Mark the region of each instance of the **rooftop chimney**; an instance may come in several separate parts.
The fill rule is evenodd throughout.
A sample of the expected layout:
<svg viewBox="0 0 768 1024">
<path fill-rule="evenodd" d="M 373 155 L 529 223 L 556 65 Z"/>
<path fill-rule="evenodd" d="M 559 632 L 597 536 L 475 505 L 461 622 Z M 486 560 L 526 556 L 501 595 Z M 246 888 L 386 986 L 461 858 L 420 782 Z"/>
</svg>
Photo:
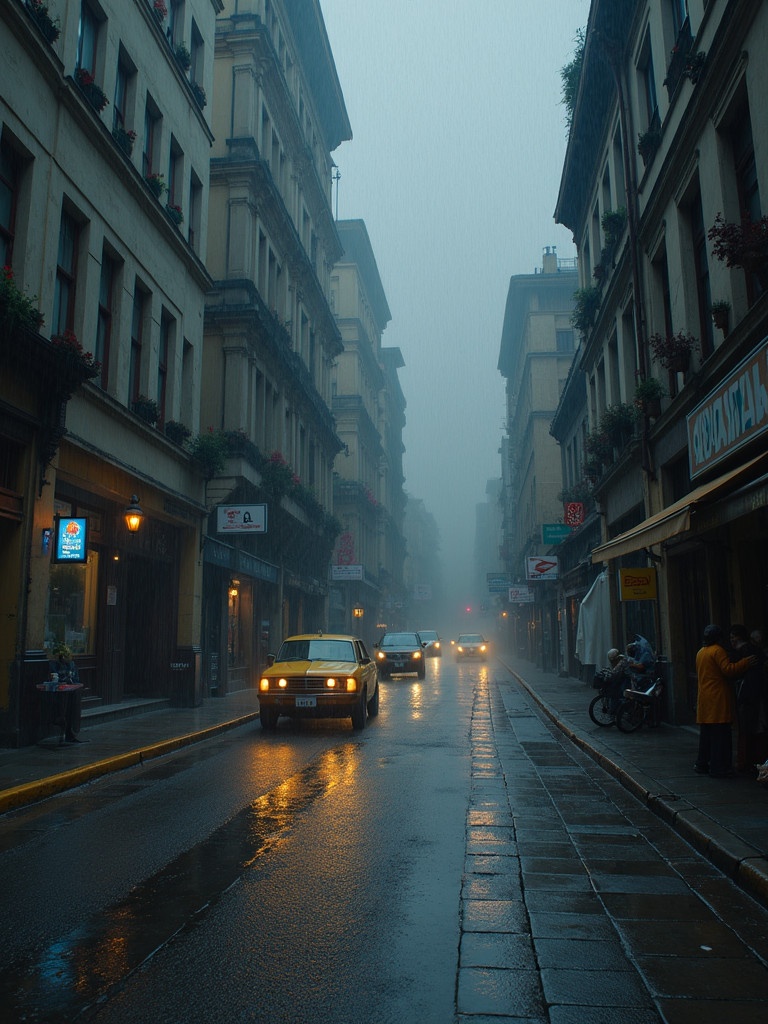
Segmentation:
<svg viewBox="0 0 768 1024">
<path fill-rule="evenodd" d="M 558 272 L 558 264 L 556 250 L 556 246 L 546 246 L 543 254 L 542 271 L 545 274 L 553 274 Z"/>
</svg>

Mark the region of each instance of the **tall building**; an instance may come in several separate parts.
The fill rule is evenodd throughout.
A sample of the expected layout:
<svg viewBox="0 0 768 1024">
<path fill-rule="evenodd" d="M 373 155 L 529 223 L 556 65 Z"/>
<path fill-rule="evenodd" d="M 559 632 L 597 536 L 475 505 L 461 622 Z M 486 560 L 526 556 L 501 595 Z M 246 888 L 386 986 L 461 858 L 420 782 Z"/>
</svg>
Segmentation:
<svg viewBox="0 0 768 1024">
<path fill-rule="evenodd" d="M 342 351 L 342 338 L 329 303 L 331 272 L 343 252 L 331 211 L 332 151 L 352 135 L 318 0 L 228 0 L 217 22 L 208 265 L 215 282 L 206 299 L 201 426 L 225 444 L 226 457 L 208 483 L 207 502 L 210 513 L 204 547 L 203 645 L 211 689 L 219 693 L 253 684 L 268 654 L 288 633 L 326 628 L 328 613 L 328 565 L 339 526 L 333 514 L 333 465 L 342 445 L 331 410 L 332 365 Z"/>
<path fill-rule="evenodd" d="M 584 474 L 600 510 L 602 534 L 590 557 L 611 581 L 611 629 L 618 647 L 635 630 L 646 634 L 667 661 L 667 713 L 674 721 L 693 721 L 696 695 L 695 658 L 705 624 L 741 622 L 764 629 L 768 620 L 768 566 L 766 462 L 768 419 L 768 224 L 764 211 L 768 189 L 767 125 L 760 112 L 767 85 L 768 7 L 741 0 L 592 0 L 579 81 L 555 218 L 573 231 L 579 253 L 580 287 L 575 315 L 581 331 L 587 417 Z"/>
<path fill-rule="evenodd" d="M 363 220 L 337 221 L 336 225 L 344 253 L 332 272 L 331 303 L 342 335 L 343 351 L 337 356 L 332 373 L 332 406 L 344 451 L 337 456 L 334 483 L 334 511 L 342 526 L 332 561 L 331 623 L 337 630 L 358 632 L 372 642 L 389 594 L 392 566 L 387 563 L 385 490 L 383 486 L 385 456 L 381 428 L 381 410 L 386 382 L 381 360 L 382 334 L 391 316 L 367 231 Z"/>
<path fill-rule="evenodd" d="M 57 0 L 48 6 L 13 1 L 0 8 L 0 44 L 5 72 L 0 79 L 0 255 L 6 268 L 0 296 L 0 565 L 5 583 L 0 594 L 0 729 L 7 743 L 33 742 L 38 724 L 37 685 L 48 676 L 48 660 L 56 644 L 66 644 L 74 654 L 89 703 L 110 705 L 132 697 L 197 702 L 201 691 L 199 645 L 201 578 L 199 559 L 201 513 L 204 509 L 204 478 L 176 439 L 198 432 L 204 296 L 211 283 L 205 265 L 209 151 L 212 139 L 205 103 L 213 80 L 214 26 L 219 0 L 186 0 L 182 3 Z M 142 512 L 138 533 L 129 533 L 122 514 L 132 504 Z M 40 310 L 41 320 L 31 317 L 20 296 Z"/>
<path fill-rule="evenodd" d="M 544 535 L 543 526 L 563 523 L 561 456 L 549 429 L 574 355 L 575 333 L 570 319 L 578 277 L 573 260 L 559 260 L 554 250 L 546 248 L 540 272 L 510 278 L 497 368 L 506 380 L 506 442 L 502 450 L 507 459 L 501 475 L 504 483 L 503 552 L 511 581 L 526 584 L 528 558 L 548 554 L 551 544 Z M 535 602 L 515 604 L 508 622 L 513 648 L 539 660 L 544 667 L 552 667 L 552 637 L 558 635 L 557 587 L 545 578 L 533 582 Z"/>
</svg>

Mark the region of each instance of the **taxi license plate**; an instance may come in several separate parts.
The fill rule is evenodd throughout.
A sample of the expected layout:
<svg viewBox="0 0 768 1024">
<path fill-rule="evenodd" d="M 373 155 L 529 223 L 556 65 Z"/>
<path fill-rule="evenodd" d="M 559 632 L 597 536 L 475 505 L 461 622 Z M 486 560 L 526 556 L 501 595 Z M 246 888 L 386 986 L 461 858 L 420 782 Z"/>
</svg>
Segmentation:
<svg viewBox="0 0 768 1024">
<path fill-rule="evenodd" d="M 295 699 L 295 706 L 298 708 L 313 708 L 317 706 L 316 696 L 297 696 Z"/>
</svg>

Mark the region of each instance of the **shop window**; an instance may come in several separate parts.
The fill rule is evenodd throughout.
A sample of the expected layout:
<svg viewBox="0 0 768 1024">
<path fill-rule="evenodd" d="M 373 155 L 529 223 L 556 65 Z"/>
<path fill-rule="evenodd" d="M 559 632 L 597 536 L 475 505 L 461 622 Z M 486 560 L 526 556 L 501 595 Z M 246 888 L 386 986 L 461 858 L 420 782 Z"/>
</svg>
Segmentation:
<svg viewBox="0 0 768 1024">
<path fill-rule="evenodd" d="M 86 565 L 51 565 L 47 599 L 45 626 L 45 645 L 49 650 L 58 642 L 66 643 L 75 655 L 91 655 L 95 653 L 98 599 L 99 557 L 97 550 L 90 550 Z"/>
</svg>

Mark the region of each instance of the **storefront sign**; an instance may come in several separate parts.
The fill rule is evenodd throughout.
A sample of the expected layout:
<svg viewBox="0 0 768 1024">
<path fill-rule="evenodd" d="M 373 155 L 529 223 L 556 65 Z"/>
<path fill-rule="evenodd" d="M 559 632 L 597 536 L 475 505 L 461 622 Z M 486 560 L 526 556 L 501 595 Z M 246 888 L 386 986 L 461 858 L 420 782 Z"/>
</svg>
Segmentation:
<svg viewBox="0 0 768 1024">
<path fill-rule="evenodd" d="M 687 424 L 690 476 L 692 480 L 721 461 L 748 442 L 768 432 L 768 337 L 756 349 L 739 364 L 687 417 Z"/>
<path fill-rule="evenodd" d="M 251 504 L 249 505 L 220 505 L 217 509 L 217 534 L 245 534 L 252 533 L 265 534 L 267 530 L 267 504 Z"/>
<path fill-rule="evenodd" d="M 526 603 L 533 603 L 534 597 L 532 587 L 514 586 L 509 588 L 508 593 L 508 599 L 510 603 L 515 603 L 519 604 Z"/>
<path fill-rule="evenodd" d="M 560 543 L 570 535 L 572 529 L 570 525 L 557 523 L 559 524 L 542 524 L 542 542 L 546 545 L 555 545 Z"/>
<path fill-rule="evenodd" d="M 655 600 L 657 596 L 657 574 L 655 568 L 623 568 L 619 570 L 620 596 L 621 601 L 644 600 Z"/>
<path fill-rule="evenodd" d="M 526 558 L 526 580 L 557 580 L 559 575 L 558 572 L 558 559 L 555 557 L 548 558 L 535 556 L 530 556 Z"/>
<path fill-rule="evenodd" d="M 504 573 L 487 573 L 487 581 L 488 591 L 491 593 L 505 593 L 511 582 L 510 574 Z"/>
<path fill-rule="evenodd" d="M 54 547 L 53 562 L 68 563 L 83 564 L 87 562 L 87 518 L 60 517 L 55 520 L 54 527 L 55 542 Z"/>
<path fill-rule="evenodd" d="M 361 563 L 356 565 L 331 565 L 331 579 L 334 581 L 352 581 L 363 580 L 363 567 Z"/>
</svg>

